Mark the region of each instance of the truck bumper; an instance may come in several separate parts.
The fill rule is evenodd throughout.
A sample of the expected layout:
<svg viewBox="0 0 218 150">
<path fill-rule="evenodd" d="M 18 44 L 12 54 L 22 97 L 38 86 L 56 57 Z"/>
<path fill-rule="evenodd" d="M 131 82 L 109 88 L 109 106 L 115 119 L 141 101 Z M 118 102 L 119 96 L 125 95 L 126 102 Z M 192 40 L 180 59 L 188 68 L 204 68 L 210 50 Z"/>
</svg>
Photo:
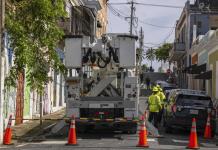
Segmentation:
<svg viewBox="0 0 218 150">
<path fill-rule="evenodd" d="M 86 132 L 97 129 L 110 129 L 114 131 L 121 131 L 127 133 L 136 133 L 137 131 L 137 120 L 125 120 L 125 119 L 118 121 L 114 121 L 113 119 L 99 120 L 101 119 L 92 120 L 76 119 L 76 128 L 78 132 Z"/>
</svg>

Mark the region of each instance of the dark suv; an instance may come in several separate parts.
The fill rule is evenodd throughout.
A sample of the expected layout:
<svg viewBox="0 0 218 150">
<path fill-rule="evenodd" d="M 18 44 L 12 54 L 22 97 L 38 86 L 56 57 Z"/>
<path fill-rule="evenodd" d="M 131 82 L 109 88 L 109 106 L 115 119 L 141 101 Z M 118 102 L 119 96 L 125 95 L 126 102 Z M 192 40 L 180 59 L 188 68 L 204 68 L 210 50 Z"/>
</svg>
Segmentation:
<svg viewBox="0 0 218 150">
<path fill-rule="evenodd" d="M 172 132 L 172 128 L 177 128 L 177 127 L 186 129 L 190 130 L 192 122 L 192 118 L 196 118 L 197 124 L 197 131 L 201 132 L 204 131 L 206 125 L 207 119 L 209 112 L 211 115 L 211 121 L 212 133 L 213 137 L 216 131 L 216 116 L 215 118 L 216 113 L 214 107 L 213 109 L 213 104 L 211 98 L 202 92 L 200 91 L 177 89 L 176 90 L 172 90 L 170 93 L 168 102 L 165 105 L 164 116 L 163 114 L 164 125 L 167 133 Z"/>
</svg>

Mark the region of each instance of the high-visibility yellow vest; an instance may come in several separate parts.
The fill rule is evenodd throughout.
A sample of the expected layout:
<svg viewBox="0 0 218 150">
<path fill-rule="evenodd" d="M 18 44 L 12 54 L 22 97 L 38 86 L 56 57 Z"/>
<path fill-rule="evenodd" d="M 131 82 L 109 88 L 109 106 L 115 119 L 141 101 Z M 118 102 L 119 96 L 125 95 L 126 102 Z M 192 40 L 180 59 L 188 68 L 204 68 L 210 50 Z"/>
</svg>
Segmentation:
<svg viewBox="0 0 218 150">
<path fill-rule="evenodd" d="M 160 97 L 161 104 L 164 104 L 164 101 L 166 98 L 163 92 L 159 91 L 161 92 L 158 92 L 158 96 Z"/>
<path fill-rule="evenodd" d="M 149 98 L 148 102 L 149 106 L 149 111 L 152 112 L 159 112 L 159 110 L 160 110 L 162 106 L 161 107 L 161 102 L 159 96 L 157 95 L 152 94 Z"/>
</svg>

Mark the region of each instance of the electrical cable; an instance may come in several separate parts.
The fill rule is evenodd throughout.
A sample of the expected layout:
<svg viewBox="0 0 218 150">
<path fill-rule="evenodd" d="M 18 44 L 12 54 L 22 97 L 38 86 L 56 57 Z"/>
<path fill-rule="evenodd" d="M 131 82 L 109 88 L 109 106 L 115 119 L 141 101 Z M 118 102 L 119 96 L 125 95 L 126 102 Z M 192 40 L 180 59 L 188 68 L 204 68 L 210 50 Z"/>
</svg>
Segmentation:
<svg viewBox="0 0 218 150">
<path fill-rule="evenodd" d="M 133 2 L 134 4 L 146 6 L 158 7 L 173 8 L 177 9 L 181 9 L 184 7 L 182 6 L 167 5 L 162 5 L 158 4 L 144 3 Z M 111 5 L 122 5 L 126 4 L 127 5 L 131 4 L 131 2 L 126 2 L 128 3 L 108 3 Z"/>
<path fill-rule="evenodd" d="M 140 22 L 143 24 L 155 27 L 160 28 L 176 28 L 174 27 L 166 26 L 162 26 L 149 23 L 139 19 L 139 23 Z"/>
<path fill-rule="evenodd" d="M 166 42 L 172 34 L 175 28 L 176 27 L 162 26 L 153 24 L 145 22 L 145 21 L 138 19 L 133 21 L 138 24 L 138 22 L 140 22 L 146 25 L 147 25 L 159 28 L 171 28 L 170 32 L 164 39 L 162 43 L 158 44 L 150 43 L 151 45 L 159 47 L 160 46 Z M 129 17 L 123 12 L 112 6 L 111 7 L 111 3 L 109 3 L 108 6 L 109 10 L 113 13 L 112 14 L 120 18 L 125 20 L 126 22 L 126 18 Z M 139 26 L 134 24 L 134 27 L 138 28 L 137 27 Z M 145 45 L 146 43 L 144 45 L 145 47 L 149 47 Z M 124 4 L 122 3 L 116 3 L 119 4 Z M 140 4 L 142 4 L 141 2 Z M 149 48 L 151 48 L 150 46 Z"/>
<path fill-rule="evenodd" d="M 128 16 L 123 13 L 123 12 L 119 10 L 119 13 L 117 9 L 110 5 L 108 5 L 109 10 L 111 10 L 114 15 L 120 17 L 121 19 L 125 19 L 125 21 L 127 17 L 128 19 Z M 138 22 L 141 22 L 143 24 L 159 28 L 176 28 L 174 27 L 166 26 L 162 26 L 149 23 L 139 19 L 134 19 L 134 22 L 136 22 L 136 27 L 135 25 L 136 29 L 138 26 Z"/>
<path fill-rule="evenodd" d="M 184 7 L 180 6 L 166 5 L 155 4 L 147 3 L 140 3 L 134 2 L 135 4 L 140 5 L 148 6 L 159 7 L 173 8 L 183 9 L 182 8 Z"/>
</svg>

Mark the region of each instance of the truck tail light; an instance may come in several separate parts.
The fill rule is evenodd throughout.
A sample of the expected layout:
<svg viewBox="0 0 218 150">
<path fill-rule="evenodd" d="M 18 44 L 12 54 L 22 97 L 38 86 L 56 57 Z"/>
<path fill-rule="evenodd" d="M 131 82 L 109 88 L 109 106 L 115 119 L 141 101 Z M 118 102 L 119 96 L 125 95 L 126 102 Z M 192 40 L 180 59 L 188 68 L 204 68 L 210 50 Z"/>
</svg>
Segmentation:
<svg viewBox="0 0 218 150">
<path fill-rule="evenodd" d="M 172 104 L 171 110 L 172 108 L 172 112 L 176 113 L 177 109 L 177 107 L 175 103 L 173 106 Z"/>
</svg>

